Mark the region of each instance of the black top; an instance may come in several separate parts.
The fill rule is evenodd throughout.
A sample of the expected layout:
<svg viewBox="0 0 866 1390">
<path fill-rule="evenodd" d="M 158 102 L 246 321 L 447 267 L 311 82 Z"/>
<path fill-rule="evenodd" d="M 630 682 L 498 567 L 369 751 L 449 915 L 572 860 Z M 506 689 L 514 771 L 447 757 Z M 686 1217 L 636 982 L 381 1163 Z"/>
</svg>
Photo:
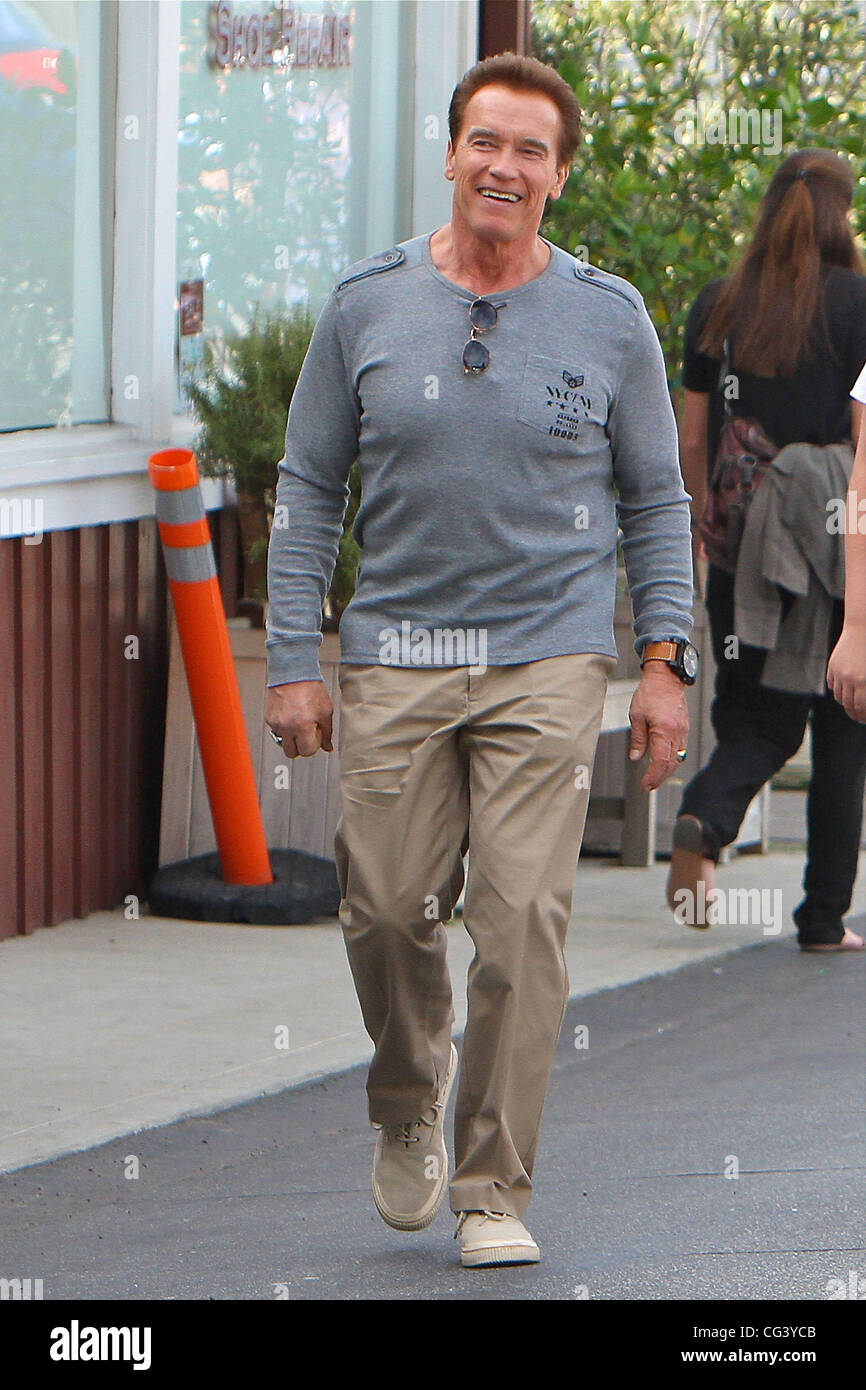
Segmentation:
<svg viewBox="0 0 866 1390">
<path fill-rule="evenodd" d="M 794 441 L 822 445 L 838 443 L 851 437 L 850 391 L 866 361 L 866 277 L 833 265 L 821 269 L 828 332 L 837 360 L 828 355 L 819 316 L 792 378 L 767 378 L 736 371 L 736 334 L 731 334 L 731 370 L 738 378 L 739 398 L 730 402 L 735 415 L 756 417 L 779 449 Z M 695 301 L 686 321 L 682 384 L 688 390 L 710 394 L 708 422 L 708 474 L 712 469 L 723 418 L 723 398 L 719 388 L 721 360 L 697 351 L 695 346 L 723 280 L 717 280 L 704 287 Z"/>
</svg>

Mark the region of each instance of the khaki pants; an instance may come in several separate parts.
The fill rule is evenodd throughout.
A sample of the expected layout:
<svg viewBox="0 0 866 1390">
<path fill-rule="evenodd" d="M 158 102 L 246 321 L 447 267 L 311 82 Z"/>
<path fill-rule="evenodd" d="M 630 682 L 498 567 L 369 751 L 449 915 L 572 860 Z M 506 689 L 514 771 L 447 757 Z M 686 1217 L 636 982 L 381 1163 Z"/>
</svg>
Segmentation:
<svg viewBox="0 0 866 1390">
<path fill-rule="evenodd" d="M 339 742 L 343 810 L 335 841 L 341 895 L 340 921 L 365 1025 L 376 1047 L 367 1082 L 370 1122 L 391 1124 L 417 1118 L 437 1097 L 449 1060 L 453 1011 L 444 926 L 464 884 L 463 854 L 470 851 L 463 919 L 476 951 L 468 974 L 468 1012 L 455 1114 L 455 1167 L 449 1195 L 452 1211 L 491 1209 L 523 1217 L 531 1197 L 531 1176 L 548 1080 L 568 995 L 564 945 L 605 693 L 615 658 L 584 653 L 471 672 L 467 669 L 343 664 L 340 668 L 342 710 Z"/>
</svg>

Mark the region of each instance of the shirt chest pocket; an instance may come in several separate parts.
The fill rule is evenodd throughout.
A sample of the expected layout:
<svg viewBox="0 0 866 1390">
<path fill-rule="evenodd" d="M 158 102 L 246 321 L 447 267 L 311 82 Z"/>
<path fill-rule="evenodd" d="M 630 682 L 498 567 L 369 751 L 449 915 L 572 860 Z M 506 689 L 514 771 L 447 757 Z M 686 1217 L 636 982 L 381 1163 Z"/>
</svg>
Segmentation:
<svg viewBox="0 0 866 1390">
<path fill-rule="evenodd" d="M 606 442 L 607 401 L 599 386 L 578 360 L 571 361 L 540 355 L 529 355 L 525 367 L 517 415 L 518 421 L 545 435 L 556 452 L 587 452 L 604 446 Z"/>
</svg>

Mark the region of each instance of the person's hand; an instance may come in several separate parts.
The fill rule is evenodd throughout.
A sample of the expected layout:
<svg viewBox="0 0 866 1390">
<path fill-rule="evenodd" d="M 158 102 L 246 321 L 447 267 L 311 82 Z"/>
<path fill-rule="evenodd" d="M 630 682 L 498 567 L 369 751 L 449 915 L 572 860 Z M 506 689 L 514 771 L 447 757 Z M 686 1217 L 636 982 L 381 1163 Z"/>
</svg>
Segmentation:
<svg viewBox="0 0 866 1390">
<path fill-rule="evenodd" d="M 283 739 L 282 750 L 287 758 L 313 756 L 320 748 L 327 752 L 333 751 L 332 740 L 333 706 L 323 680 L 305 680 L 268 688 L 265 709 L 265 721 L 272 731 Z"/>
<path fill-rule="evenodd" d="M 826 679 L 828 687 L 849 716 L 857 722 L 866 723 L 866 632 L 859 632 L 844 627 L 829 660 Z"/>
<path fill-rule="evenodd" d="M 636 762 L 649 751 L 650 764 L 641 782 L 641 789 L 648 792 L 659 787 L 680 764 L 676 756 L 677 751 L 686 749 L 689 729 L 689 715 L 683 682 L 664 661 L 648 660 L 644 668 L 642 679 L 632 699 L 629 714 L 631 726 L 629 758 Z"/>
</svg>

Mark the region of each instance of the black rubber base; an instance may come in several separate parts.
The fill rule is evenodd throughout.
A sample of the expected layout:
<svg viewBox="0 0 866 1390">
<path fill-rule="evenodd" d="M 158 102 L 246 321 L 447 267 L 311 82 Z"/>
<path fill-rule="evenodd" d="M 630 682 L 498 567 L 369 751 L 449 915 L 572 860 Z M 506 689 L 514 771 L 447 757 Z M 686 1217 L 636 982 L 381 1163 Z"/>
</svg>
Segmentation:
<svg viewBox="0 0 866 1390">
<path fill-rule="evenodd" d="M 274 882 L 260 886 L 233 885 L 223 881 L 220 857 L 216 852 L 161 867 L 152 880 L 148 899 L 150 911 L 153 915 L 198 921 L 260 925 L 301 925 L 321 916 L 337 916 L 340 896 L 334 863 L 314 855 L 291 849 L 270 849 L 269 853 Z"/>
</svg>

